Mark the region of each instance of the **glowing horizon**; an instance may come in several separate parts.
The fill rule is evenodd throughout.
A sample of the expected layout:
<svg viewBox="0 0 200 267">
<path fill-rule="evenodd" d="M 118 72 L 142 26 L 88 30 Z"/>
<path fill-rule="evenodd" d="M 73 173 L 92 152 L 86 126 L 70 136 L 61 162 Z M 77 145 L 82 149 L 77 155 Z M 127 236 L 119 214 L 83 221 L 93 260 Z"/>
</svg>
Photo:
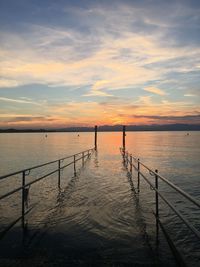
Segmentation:
<svg viewBox="0 0 200 267">
<path fill-rule="evenodd" d="M 176 1 L 172 2 L 160 1 L 125 1 L 116 0 L 113 4 L 106 1 L 65 1 L 37 1 L 29 0 L 25 2 L 20 0 L 15 2 L 9 0 L 0 4 L 0 56 L 1 60 L 0 75 L 0 128 L 61 128 L 77 126 L 112 125 L 124 124 L 131 125 L 185 123 L 190 124 L 200 124 L 200 110 L 199 106 L 200 98 L 200 39 L 199 35 L 200 15 L 200 3 L 196 1 Z"/>
</svg>

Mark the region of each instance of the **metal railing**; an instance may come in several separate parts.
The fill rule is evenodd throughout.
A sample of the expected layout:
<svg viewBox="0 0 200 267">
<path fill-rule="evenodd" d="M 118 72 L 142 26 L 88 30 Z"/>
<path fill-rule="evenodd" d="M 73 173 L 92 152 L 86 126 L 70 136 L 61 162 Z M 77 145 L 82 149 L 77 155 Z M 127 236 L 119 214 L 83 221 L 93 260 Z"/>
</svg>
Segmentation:
<svg viewBox="0 0 200 267">
<path fill-rule="evenodd" d="M 195 208 L 200 208 L 200 202 L 171 182 L 169 180 L 158 173 L 158 170 L 153 170 L 146 165 L 140 161 L 140 159 L 133 156 L 122 148 L 120 148 L 120 151 L 122 155 L 124 164 L 127 168 L 130 167 L 129 171 L 132 175 L 133 167 L 137 174 L 137 187 L 138 193 L 140 190 L 140 181 L 141 177 L 149 184 L 151 189 L 155 191 L 155 212 L 154 214 L 156 218 L 156 221 L 157 229 L 159 224 L 164 231 L 165 231 L 163 226 L 160 220 L 159 211 L 159 198 L 161 198 L 167 205 L 181 220 L 194 235 L 200 240 L 200 233 L 198 229 L 186 218 L 185 217 L 161 192 L 159 189 L 159 180 L 163 181 L 166 184 L 173 189 L 179 194 L 197 207 Z M 142 172 L 142 168 L 150 173 L 150 175 L 155 177 L 155 181 L 154 184 L 150 181 L 149 180 L 146 175 Z"/>
<path fill-rule="evenodd" d="M 16 175 L 21 175 L 21 179 L 22 183 L 21 186 L 14 189 L 0 196 L 0 200 L 2 200 L 15 193 L 21 191 L 21 216 L 18 218 L 7 227 L 1 232 L 0 233 L 0 238 L 4 236 L 6 232 L 12 228 L 15 224 L 21 220 L 23 229 L 25 226 L 25 215 L 29 213 L 33 208 L 32 206 L 30 209 L 26 210 L 26 205 L 28 197 L 29 191 L 30 186 L 35 183 L 55 173 L 58 173 L 58 186 L 60 189 L 61 177 L 61 170 L 62 170 L 71 165 L 73 165 L 73 169 L 74 175 L 75 177 L 77 174 L 76 163 L 81 160 L 82 162 L 82 166 L 83 166 L 85 162 L 85 158 L 89 158 L 91 154 L 95 151 L 95 147 L 75 154 L 45 163 L 18 171 L 8 174 L 1 176 L 0 177 L 0 181 L 4 179 L 12 177 Z M 56 163 L 58 164 L 56 169 L 38 178 L 30 182 L 26 183 L 26 176 L 28 176 L 32 170 L 38 169 L 45 166 L 48 166 Z M 72 161 L 62 166 L 61 167 L 61 163 L 67 159 L 72 159 Z"/>
</svg>

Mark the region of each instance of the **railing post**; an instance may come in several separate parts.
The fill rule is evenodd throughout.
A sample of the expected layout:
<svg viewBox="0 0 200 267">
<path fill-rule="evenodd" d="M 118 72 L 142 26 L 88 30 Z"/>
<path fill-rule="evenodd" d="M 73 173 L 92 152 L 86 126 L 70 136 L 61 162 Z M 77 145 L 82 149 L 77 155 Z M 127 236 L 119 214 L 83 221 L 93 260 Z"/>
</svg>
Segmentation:
<svg viewBox="0 0 200 267">
<path fill-rule="evenodd" d="M 155 195 L 156 207 L 156 243 L 158 246 L 159 240 L 159 202 L 158 193 L 159 192 L 155 191 Z M 158 174 L 157 176 L 158 171 L 156 168 L 155 173 L 156 173 L 155 178 L 155 187 L 157 191 L 158 189 Z"/>
<path fill-rule="evenodd" d="M 138 171 L 137 179 L 138 177 L 138 182 L 137 189 L 138 187 L 138 192 L 140 192 L 140 160 L 139 157 L 137 163 L 138 161 L 138 166 L 137 166 L 138 168 L 137 173 Z"/>
<path fill-rule="evenodd" d="M 95 150 L 97 150 L 97 126 L 95 126 Z"/>
<path fill-rule="evenodd" d="M 159 202 L 158 197 L 158 193 L 156 190 L 155 194 L 156 204 L 156 217 L 157 221 L 159 217 L 159 204 L 158 200 Z M 158 191 L 158 174 L 157 176 L 158 171 L 156 168 L 155 173 L 156 173 L 155 178 L 155 187 Z"/>
<path fill-rule="evenodd" d="M 60 173 L 61 162 L 62 161 L 58 160 L 58 186 L 60 189 L 60 183 L 61 171 Z"/>
<path fill-rule="evenodd" d="M 84 166 L 84 152 L 82 152 L 82 166 Z"/>
<path fill-rule="evenodd" d="M 74 176 L 76 176 L 76 155 L 74 155 Z"/>
<path fill-rule="evenodd" d="M 132 154 L 130 154 L 130 171 L 132 174 Z"/>
<path fill-rule="evenodd" d="M 25 228 L 25 171 L 23 171 L 22 174 L 22 228 Z"/>
</svg>

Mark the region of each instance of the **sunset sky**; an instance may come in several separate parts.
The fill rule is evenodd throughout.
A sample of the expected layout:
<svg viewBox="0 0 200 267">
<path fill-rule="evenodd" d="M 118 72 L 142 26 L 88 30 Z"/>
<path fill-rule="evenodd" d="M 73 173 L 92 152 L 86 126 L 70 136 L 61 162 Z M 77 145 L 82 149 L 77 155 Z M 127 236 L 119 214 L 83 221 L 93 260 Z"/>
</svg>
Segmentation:
<svg viewBox="0 0 200 267">
<path fill-rule="evenodd" d="M 57 127 L 126 124 L 156 124 L 183 123 L 200 124 L 200 1 L 144 0 L 103 1 L 67 0 L 0 0 L 0 128 L 53 128 Z"/>
</svg>

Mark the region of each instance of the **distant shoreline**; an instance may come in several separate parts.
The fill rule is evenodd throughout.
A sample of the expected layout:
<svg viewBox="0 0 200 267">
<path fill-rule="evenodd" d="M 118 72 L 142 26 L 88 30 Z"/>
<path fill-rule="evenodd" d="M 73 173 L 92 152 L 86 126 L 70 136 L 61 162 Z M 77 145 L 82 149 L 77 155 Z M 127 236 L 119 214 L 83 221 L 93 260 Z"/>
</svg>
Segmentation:
<svg viewBox="0 0 200 267">
<path fill-rule="evenodd" d="M 133 131 L 137 132 L 142 131 L 200 131 L 200 124 L 171 124 L 167 125 L 145 125 L 141 126 L 137 125 L 127 125 L 126 127 L 126 131 Z M 0 133 L 38 133 L 59 132 L 92 132 L 94 131 L 94 127 L 66 127 L 68 128 L 47 129 L 41 128 L 43 129 L 28 129 L 30 128 L 24 129 L 16 129 L 14 128 L 0 129 Z M 122 125 L 118 125 L 112 126 L 104 125 L 102 126 L 98 126 L 98 131 L 101 132 L 121 132 L 122 130 Z"/>
</svg>

